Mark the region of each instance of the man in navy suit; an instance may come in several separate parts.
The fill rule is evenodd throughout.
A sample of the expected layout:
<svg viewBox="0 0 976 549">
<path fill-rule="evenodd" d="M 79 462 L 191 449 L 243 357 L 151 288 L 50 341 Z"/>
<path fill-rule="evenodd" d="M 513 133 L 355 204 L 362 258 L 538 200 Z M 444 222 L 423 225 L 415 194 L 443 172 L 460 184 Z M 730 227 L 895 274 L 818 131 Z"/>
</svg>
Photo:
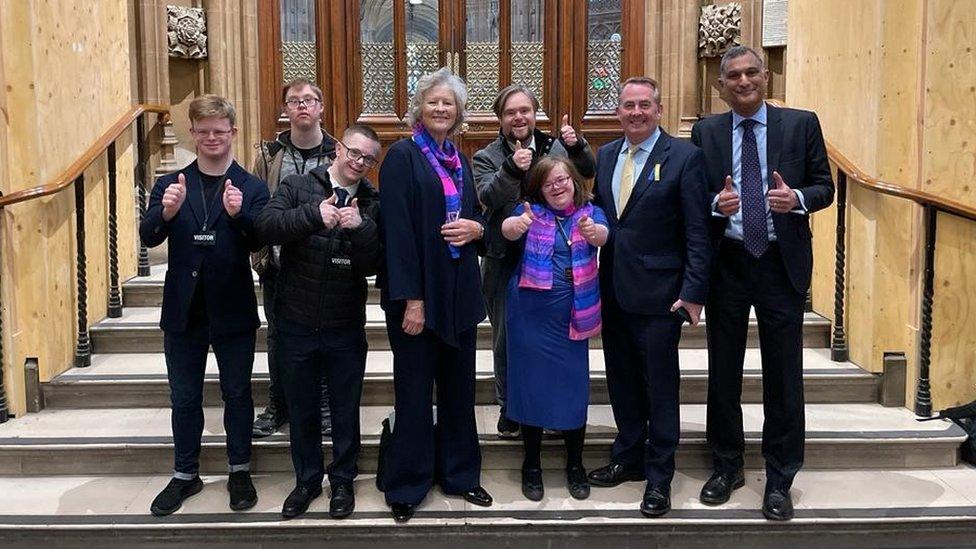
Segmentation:
<svg viewBox="0 0 976 549">
<path fill-rule="evenodd" d="M 812 254 L 809 214 L 830 205 L 834 190 L 821 129 L 815 113 L 777 108 L 764 102 L 768 73 L 758 52 L 741 46 L 730 49 L 721 60 L 719 81 L 723 97 L 733 111 L 702 120 L 693 127 L 692 140 L 706 155 L 716 253 L 707 308 L 709 370 L 707 437 L 713 456 L 714 473 L 702 488 L 700 501 L 713 505 L 727 502 L 733 490 L 744 485 L 743 466 L 744 439 L 741 406 L 742 369 L 751 307 L 756 310 L 762 360 L 764 417 L 762 451 L 766 464 L 766 484 L 762 511 L 770 520 L 789 520 L 794 515 L 789 487 L 802 464 L 805 434 L 802 359 L 803 309 L 811 278 Z"/>
<path fill-rule="evenodd" d="M 207 95 L 194 99 L 188 107 L 192 133 L 199 158 L 177 174 L 161 177 L 153 188 L 146 214 L 140 225 L 140 237 L 149 248 L 168 240 L 168 266 L 165 282 L 160 326 L 164 332 L 164 347 L 171 398 L 175 464 L 173 478 L 151 504 L 151 512 L 159 517 L 175 512 L 186 498 L 199 492 L 203 486 L 198 474 L 203 423 L 202 394 L 208 350 L 212 345 L 219 369 L 230 474 L 227 486 L 233 511 L 253 507 L 258 499 L 249 474 L 253 412 L 250 381 L 253 363 L 256 329 L 260 326 L 248 253 L 261 247 L 254 230 L 254 219 L 269 200 L 267 186 L 234 162 L 232 144 L 237 132 L 234 107 L 223 97 Z"/>
<path fill-rule="evenodd" d="M 698 323 L 707 292 L 711 249 L 708 233 L 708 198 L 702 151 L 686 142 L 673 138 L 659 128 L 662 111 L 659 88 L 653 79 L 636 77 L 622 83 L 616 112 L 625 136 L 599 148 L 594 202 L 605 210 L 610 224 L 609 240 L 601 250 L 600 267 L 601 295 L 603 299 L 603 339 L 608 388 L 618 434 L 613 445 L 610 464 L 590 472 L 589 478 L 595 486 L 614 486 L 628 480 L 646 480 L 646 489 L 640 508 L 645 516 L 660 516 L 670 510 L 670 486 L 675 470 L 674 458 L 679 438 L 679 379 L 678 351 L 683 313 L 693 325 Z"/>
</svg>

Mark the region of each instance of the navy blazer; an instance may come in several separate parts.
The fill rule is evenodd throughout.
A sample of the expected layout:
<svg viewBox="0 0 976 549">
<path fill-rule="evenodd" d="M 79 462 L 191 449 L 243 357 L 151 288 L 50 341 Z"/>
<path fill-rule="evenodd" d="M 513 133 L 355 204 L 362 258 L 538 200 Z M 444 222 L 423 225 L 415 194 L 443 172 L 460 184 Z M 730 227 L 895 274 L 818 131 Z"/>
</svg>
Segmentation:
<svg viewBox="0 0 976 549">
<path fill-rule="evenodd" d="M 446 206 L 441 181 L 418 146 L 408 138 L 396 142 L 388 149 L 380 170 L 380 229 L 385 248 L 385 262 L 378 281 L 381 291 L 382 307 L 396 318 L 403 315 L 406 300 L 419 299 L 425 302 L 425 325 L 449 345 L 458 346 L 458 334 L 477 325 L 486 315 L 483 302 L 478 255 L 483 239 L 462 246 L 459 260 L 452 259 L 440 231 L 445 221 Z M 462 154 L 463 182 L 461 218 L 472 219 L 485 225 L 467 158 Z"/>
<path fill-rule="evenodd" d="M 248 253 L 261 247 L 254 230 L 254 221 L 269 199 L 269 192 L 265 183 L 243 169 L 235 160 L 225 175 L 243 194 L 242 210 L 236 219 L 226 215 L 220 195 L 224 191 L 220 188 L 209 213 L 208 229 L 216 232 L 216 246 L 198 246 L 193 244 L 191 236 L 201 230 L 205 215 L 199 166 L 195 161 L 181 171 L 186 179 L 186 199 L 177 213 L 169 222 L 163 221 L 161 199 L 167 187 L 177 181 L 179 171 L 160 177 L 153 187 L 145 217 L 140 225 L 140 237 L 147 247 L 154 247 L 168 239 L 168 263 L 165 281 L 160 326 L 165 331 L 181 332 L 186 330 L 190 306 L 199 280 L 203 279 L 206 310 L 212 336 L 258 329 L 260 323 Z"/>
<path fill-rule="evenodd" d="M 788 186 L 802 192 L 808 214 L 828 207 L 833 200 L 834 186 L 819 120 L 814 112 L 776 107 L 767 103 L 767 181 L 772 181 L 772 171 L 778 171 Z M 771 213 L 780 252 L 792 286 L 797 292 L 805 294 L 809 288 L 813 263 L 812 250 L 812 237 L 808 215 L 790 212 L 781 214 Z M 710 203 L 723 188 L 725 177 L 732 174 L 732 111 L 700 120 L 692 128 L 692 142 L 703 149 L 706 159 Z M 717 246 L 728 224 L 728 217 L 712 216 L 712 236 Z"/>
<path fill-rule="evenodd" d="M 612 191 L 613 172 L 625 140 L 621 138 L 601 147 L 598 153 L 593 202 L 605 210 L 610 226 L 609 238 L 600 255 L 601 295 L 613 297 L 620 308 L 631 313 L 651 315 L 666 315 L 678 297 L 688 302 L 704 304 L 707 296 L 711 251 L 708 229 L 709 206 L 703 154 L 698 148 L 684 141 L 673 138 L 663 130 L 635 183 L 631 196 L 622 213 L 617 211 Z M 660 165 L 660 178 L 655 182 L 654 175 L 656 165 Z"/>
</svg>

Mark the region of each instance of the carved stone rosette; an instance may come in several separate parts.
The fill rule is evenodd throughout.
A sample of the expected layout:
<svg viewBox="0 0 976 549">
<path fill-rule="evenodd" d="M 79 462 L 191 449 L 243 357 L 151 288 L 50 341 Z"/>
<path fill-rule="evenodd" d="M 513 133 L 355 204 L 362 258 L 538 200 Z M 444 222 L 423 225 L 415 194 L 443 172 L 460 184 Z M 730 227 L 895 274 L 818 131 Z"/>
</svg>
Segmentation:
<svg viewBox="0 0 976 549">
<path fill-rule="evenodd" d="M 741 44 L 741 23 L 742 5 L 736 2 L 722 5 L 712 5 L 702 6 L 699 24 L 699 57 L 703 58 L 712 57 L 718 57 L 724 54 L 728 49 Z"/>
<path fill-rule="evenodd" d="M 167 6 L 167 29 L 169 56 L 177 58 L 192 59 L 202 59 L 207 57 L 207 34 L 204 10 L 200 8 L 177 6 Z"/>
</svg>

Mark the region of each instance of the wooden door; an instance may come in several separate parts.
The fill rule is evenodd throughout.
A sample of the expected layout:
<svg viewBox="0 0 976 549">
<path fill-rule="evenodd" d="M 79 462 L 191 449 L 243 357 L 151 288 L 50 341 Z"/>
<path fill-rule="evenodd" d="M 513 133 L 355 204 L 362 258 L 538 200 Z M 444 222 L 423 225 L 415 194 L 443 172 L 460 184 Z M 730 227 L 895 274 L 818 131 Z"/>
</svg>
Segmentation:
<svg viewBox="0 0 976 549">
<path fill-rule="evenodd" d="M 325 95 L 324 125 L 334 134 L 356 121 L 374 126 L 385 146 L 410 133 L 404 118 L 419 76 L 446 65 L 467 80 L 470 118 L 456 141 L 469 156 L 498 136 L 498 123 L 490 107 L 498 90 L 512 82 L 526 84 L 538 94 L 542 107 L 536 124 L 545 131 L 557 133 L 563 114 L 569 114 L 572 122 L 595 146 L 616 138 L 621 133 L 613 113 L 619 81 L 643 72 L 643 1 L 633 0 L 266 0 L 261 3 L 262 100 L 262 131 L 266 139 L 288 124 L 280 119 L 280 88 L 282 83 L 300 74 L 320 83 Z"/>
</svg>

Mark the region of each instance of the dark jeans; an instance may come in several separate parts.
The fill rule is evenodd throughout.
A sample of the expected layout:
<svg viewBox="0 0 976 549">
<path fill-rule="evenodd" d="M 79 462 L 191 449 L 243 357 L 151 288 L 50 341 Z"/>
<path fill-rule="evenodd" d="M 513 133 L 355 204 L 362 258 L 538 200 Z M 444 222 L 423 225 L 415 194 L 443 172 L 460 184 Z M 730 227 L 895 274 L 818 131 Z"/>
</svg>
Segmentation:
<svg viewBox="0 0 976 549">
<path fill-rule="evenodd" d="M 507 350 L 506 327 L 506 288 L 513 269 L 504 259 L 486 258 L 482 262 L 483 288 L 484 301 L 492 331 L 493 372 L 494 376 L 496 402 L 501 406 L 504 413 L 507 387 Z"/>
<path fill-rule="evenodd" d="M 274 309 L 276 290 L 277 268 L 269 265 L 260 279 L 263 295 L 263 306 L 267 323 L 267 354 L 269 373 L 268 402 L 274 404 L 279 413 L 286 413 L 287 411 L 280 379 L 280 374 L 276 357 L 276 321 Z"/>
<path fill-rule="evenodd" d="M 231 466 L 249 464 L 251 456 L 251 427 L 254 412 L 250 381 L 252 371 L 256 336 L 255 331 L 212 337 L 206 324 L 194 324 L 185 332 L 164 332 L 164 346 L 172 410 L 171 416 L 175 455 L 175 472 L 193 475 L 198 473 L 202 434 L 204 425 L 202 402 L 204 379 L 208 350 L 211 345 L 217 360 L 224 410 L 223 417 L 226 436 L 228 461 Z"/>
<path fill-rule="evenodd" d="M 280 364 L 284 391 L 290 418 L 291 453 L 297 484 L 311 487 L 321 485 L 324 476 L 320 406 L 320 388 L 326 379 L 332 411 L 333 460 L 327 469 L 331 485 L 351 483 L 358 474 L 357 461 L 360 449 L 360 419 L 359 412 L 367 350 L 365 328 L 333 329 L 321 329 L 313 328 L 278 318 L 277 357 Z"/>
</svg>

